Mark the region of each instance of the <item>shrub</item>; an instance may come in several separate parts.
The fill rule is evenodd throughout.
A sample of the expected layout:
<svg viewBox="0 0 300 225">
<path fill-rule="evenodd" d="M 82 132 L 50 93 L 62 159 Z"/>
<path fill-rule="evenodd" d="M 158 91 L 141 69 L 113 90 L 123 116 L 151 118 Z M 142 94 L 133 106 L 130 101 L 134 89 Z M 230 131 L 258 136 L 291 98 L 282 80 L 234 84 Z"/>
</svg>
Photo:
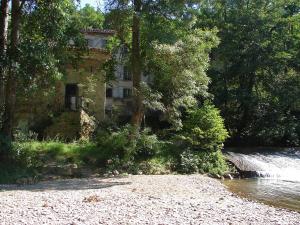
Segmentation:
<svg viewBox="0 0 300 225">
<path fill-rule="evenodd" d="M 156 135 L 152 134 L 150 129 L 144 129 L 143 131 L 137 132 L 129 125 L 126 125 L 118 130 L 110 132 L 108 131 L 103 131 L 98 134 L 96 139 L 97 147 L 98 147 L 97 151 L 101 151 L 101 155 L 106 159 L 118 158 L 123 161 L 142 160 L 150 159 L 156 155 L 160 150 L 163 147 L 164 143 L 158 139 Z"/>
<path fill-rule="evenodd" d="M 187 147 L 198 150 L 200 149 L 205 150 L 216 150 L 221 148 L 223 143 L 228 136 L 228 132 L 225 128 L 223 119 L 220 115 L 220 111 L 213 106 L 207 103 L 206 103 L 200 108 L 195 109 L 189 111 L 187 116 L 183 123 L 183 128 L 181 134 L 182 135 L 178 137 L 183 140 L 182 141 L 186 143 Z"/>
<path fill-rule="evenodd" d="M 253 124 L 249 130 L 247 138 L 251 140 L 252 137 L 254 143 L 259 143 L 263 145 L 276 146 L 300 146 L 300 124 L 299 115 L 298 117 L 294 115 L 290 112 L 285 112 L 282 108 L 274 110 L 273 108 L 271 109 L 266 109 L 265 112 L 259 112 L 257 116 L 257 120 Z"/>
<path fill-rule="evenodd" d="M 177 171 L 184 173 L 193 173 L 198 172 L 203 173 L 222 174 L 228 169 L 221 151 L 224 142 L 228 136 L 228 133 L 224 126 L 224 122 L 220 114 L 218 109 L 206 102 L 202 107 L 189 111 L 186 117 L 183 121 L 183 128 L 174 138 L 173 154 L 176 155 L 177 161 Z"/>
<path fill-rule="evenodd" d="M 189 150 L 184 151 L 180 154 L 180 158 L 177 170 L 180 172 L 185 173 L 204 173 L 217 174 L 221 175 L 225 173 L 229 169 L 227 165 L 223 155 L 221 151 L 219 150 L 213 152 L 205 151 L 194 151 L 187 149 Z"/>
<path fill-rule="evenodd" d="M 9 156 L 12 146 L 12 144 L 11 140 L 6 137 L 0 133 L 0 164 L 2 161 L 6 161 L 6 160 Z"/>
<path fill-rule="evenodd" d="M 151 130 L 148 128 L 146 128 L 138 134 L 138 136 L 136 144 L 136 150 L 134 154 L 135 158 L 140 159 L 146 159 L 154 157 L 157 153 L 159 153 L 162 148 L 163 148 L 165 143 L 164 142 L 159 140 L 155 134 L 150 134 Z"/>
<path fill-rule="evenodd" d="M 98 148 L 97 151 L 101 151 L 103 156 L 107 159 L 117 157 L 121 159 L 129 157 L 134 150 L 135 148 L 136 142 L 135 140 L 131 138 L 132 132 L 132 128 L 128 125 L 123 127 L 116 131 L 105 131 L 99 132 L 96 138 L 96 143 Z"/>
</svg>

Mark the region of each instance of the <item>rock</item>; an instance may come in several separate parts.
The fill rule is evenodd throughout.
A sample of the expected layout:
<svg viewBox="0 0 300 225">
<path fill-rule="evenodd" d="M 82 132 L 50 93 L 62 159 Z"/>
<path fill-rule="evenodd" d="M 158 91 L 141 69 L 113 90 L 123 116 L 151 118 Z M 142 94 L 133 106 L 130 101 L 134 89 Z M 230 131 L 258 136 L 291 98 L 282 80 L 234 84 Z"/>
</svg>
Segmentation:
<svg viewBox="0 0 300 225">
<path fill-rule="evenodd" d="M 120 174 L 119 173 L 118 170 L 115 170 L 111 173 L 116 176 Z"/>
<path fill-rule="evenodd" d="M 37 183 L 37 178 L 35 177 L 28 177 L 24 178 L 20 178 L 16 180 L 16 184 L 19 185 L 32 185 L 36 183 Z"/>
<path fill-rule="evenodd" d="M 88 203 L 95 203 L 101 201 L 101 198 L 100 197 L 96 195 L 91 195 L 93 196 L 85 197 L 83 200 L 83 202 Z"/>
<path fill-rule="evenodd" d="M 228 173 L 229 174 L 225 174 L 224 177 L 224 178 L 228 179 L 233 180 L 233 176 L 232 175 Z"/>
<path fill-rule="evenodd" d="M 292 211 L 277 208 L 247 200 L 229 192 L 219 180 L 200 175 L 170 175 L 166 176 L 158 175 L 132 176 L 106 179 L 100 178 L 68 179 L 42 182 L 38 184 L 23 187 L 0 185 L 0 189 L 6 190 L 0 192 L 1 205 L 0 216 L 0 225 L 21 224 L 54 224 L 53 220 L 58 224 L 69 224 L 74 221 L 77 225 L 85 224 L 168 224 L 172 225 L 179 224 L 214 224 L 218 225 L 225 224 L 299 224 L 300 214 Z"/>
<path fill-rule="evenodd" d="M 223 177 L 218 174 L 208 174 L 208 176 L 216 179 L 223 179 L 221 178 Z"/>
<path fill-rule="evenodd" d="M 20 185 L 24 185 L 27 184 L 27 178 L 20 178 L 16 180 L 16 184 Z"/>
</svg>

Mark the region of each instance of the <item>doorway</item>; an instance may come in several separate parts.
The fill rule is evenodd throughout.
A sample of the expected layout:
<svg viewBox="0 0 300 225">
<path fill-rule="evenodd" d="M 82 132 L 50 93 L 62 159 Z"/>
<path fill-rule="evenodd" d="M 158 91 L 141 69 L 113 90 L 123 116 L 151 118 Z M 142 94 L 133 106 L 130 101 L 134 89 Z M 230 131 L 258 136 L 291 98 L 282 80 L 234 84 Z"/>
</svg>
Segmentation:
<svg viewBox="0 0 300 225">
<path fill-rule="evenodd" d="M 78 109 L 78 85 L 76 84 L 66 84 L 65 89 L 65 105 L 66 109 L 72 110 L 73 111 L 77 111 Z"/>
</svg>

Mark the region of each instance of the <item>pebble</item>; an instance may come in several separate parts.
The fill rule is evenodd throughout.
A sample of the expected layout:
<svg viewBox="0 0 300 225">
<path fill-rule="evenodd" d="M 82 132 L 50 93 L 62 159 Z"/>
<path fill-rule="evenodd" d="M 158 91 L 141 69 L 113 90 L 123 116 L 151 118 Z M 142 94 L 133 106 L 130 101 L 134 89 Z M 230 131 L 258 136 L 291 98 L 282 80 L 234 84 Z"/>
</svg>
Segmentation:
<svg viewBox="0 0 300 225">
<path fill-rule="evenodd" d="M 252 224 L 262 225 L 275 224 L 299 224 L 300 218 L 300 213 L 273 207 L 241 198 L 230 193 L 218 180 L 200 175 L 158 175 L 152 176 L 141 175 L 113 178 L 98 178 L 65 180 L 47 181 L 32 185 L 16 186 L 12 185 L 6 186 L 0 186 L 3 190 L 0 194 L 0 225 L 23 224 L 29 225 L 44 224 L 54 225 L 63 224 L 74 224 L 78 225 L 87 224 L 92 225 L 103 224 L 107 225 L 112 224 L 168 224 L 172 225 L 179 224 Z"/>
</svg>

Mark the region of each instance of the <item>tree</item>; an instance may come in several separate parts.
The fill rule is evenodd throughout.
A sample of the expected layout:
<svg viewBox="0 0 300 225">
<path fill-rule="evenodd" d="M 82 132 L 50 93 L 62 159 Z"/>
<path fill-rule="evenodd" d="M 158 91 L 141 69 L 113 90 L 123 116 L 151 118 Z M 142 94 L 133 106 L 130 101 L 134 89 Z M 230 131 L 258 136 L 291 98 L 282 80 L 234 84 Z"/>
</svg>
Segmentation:
<svg viewBox="0 0 300 225">
<path fill-rule="evenodd" d="M 17 71 L 19 54 L 18 50 L 20 29 L 21 15 L 20 0 L 12 0 L 12 11 L 11 32 L 10 43 L 8 51 L 9 57 L 9 61 L 7 81 L 5 87 L 5 104 L 4 102 L 5 107 L 4 111 L 3 120 L 2 131 L 4 135 L 10 138 L 12 135 L 14 117 L 15 107 L 16 96 L 17 80 Z"/>
<path fill-rule="evenodd" d="M 83 8 L 78 11 L 78 19 L 80 24 L 79 26 L 85 29 L 91 28 L 96 29 L 101 29 L 103 28 L 104 16 L 102 12 L 99 9 L 95 10 L 95 8 L 88 4 L 86 4 Z"/>
<path fill-rule="evenodd" d="M 57 0 L 49 2 L 47 1 L 23 1 L 20 5 L 20 1 L 16 0 L 12 2 L 11 36 L 7 53 L 8 76 L 7 76 L 5 100 L 5 109 L 3 119 L 2 133 L 11 140 L 13 131 L 15 110 L 16 97 L 18 93 L 17 89 L 23 91 L 23 95 L 33 87 L 39 87 L 40 81 L 48 81 L 42 83 L 50 83 L 51 78 L 60 77 L 66 64 L 74 62 L 80 55 L 80 51 L 77 51 L 78 54 L 71 53 L 69 48 L 74 47 L 70 42 L 71 39 L 76 46 L 83 46 L 83 39 L 80 33 L 80 29 L 76 24 L 74 17 L 76 10 L 74 3 L 70 0 Z"/>
<path fill-rule="evenodd" d="M 5 76 L 4 71 L 5 73 L 4 66 L 4 58 L 7 45 L 8 16 L 8 12 L 9 8 L 8 5 L 9 1 L 7 0 L 1 0 L 1 4 L 0 6 L 1 10 L 0 19 L 0 118 L 2 117 L 4 100 L 4 86 Z M 1 118 L 0 120 L 0 129 L 1 127 Z"/>
<path fill-rule="evenodd" d="M 202 6 L 198 11 L 197 27 L 218 27 L 221 44 L 211 53 L 214 59 L 209 73 L 212 78 L 211 91 L 215 97 L 215 103 L 221 110 L 234 142 L 263 143 L 268 139 L 260 135 L 266 129 L 260 125 L 268 121 L 274 121 L 268 125 L 268 130 L 275 124 L 282 124 L 279 118 L 289 117 L 290 112 L 300 111 L 293 106 L 298 104 L 291 103 L 287 106 L 287 101 L 280 97 L 275 89 L 279 90 L 286 85 L 284 77 L 289 77 L 289 73 L 299 74 L 299 28 L 299 1 L 263 0 L 256 0 L 246 1 L 242 0 L 226 1 L 217 0 L 213 1 L 204 1 Z M 273 132 L 281 135 L 281 143 L 285 142 L 284 137 L 288 130 L 281 126 L 282 132 Z M 290 89 L 285 89 L 286 95 L 295 95 L 294 88 Z M 278 106 L 286 105 L 284 110 Z"/>
<path fill-rule="evenodd" d="M 202 100 L 210 97 L 208 91 L 208 87 L 210 80 L 206 73 L 209 66 L 209 53 L 213 47 L 217 46 L 218 42 L 218 39 L 216 35 L 216 30 L 204 30 L 196 29 L 191 31 L 186 35 L 180 39 L 174 44 L 155 44 L 153 53 L 148 59 L 150 73 L 154 74 L 151 89 L 161 94 L 161 101 L 165 108 L 165 112 L 168 117 L 168 119 L 176 129 L 180 129 L 182 127 L 181 120 L 181 112 L 190 108 L 197 106 L 198 100 Z"/>
<path fill-rule="evenodd" d="M 144 89 L 145 85 L 142 86 L 141 75 L 150 72 L 154 78 L 159 69 L 155 71 L 150 69 L 153 65 L 151 59 L 160 48 L 155 48 L 161 44 L 176 45 L 177 40 L 186 41 L 184 36 L 193 31 L 189 24 L 193 19 L 192 10 L 197 4 L 197 1 L 168 1 L 168 4 L 164 1 L 141 1 L 143 0 L 125 1 L 112 0 L 108 2 L 109 14 L 108 19 L 110 27 L 117 30 L 118 36 L 122 43 L 129 50 L 131 71 L 133 76 L 133 100 L 134 98 L 132 121 L 132 125 L 139 127 L 144 116 L 146 98 Z M 153 92 L 152 97 L 157 94 L 159 101 L 159 90 L 153 84 L 151 87 Z M 159 58 L 163 61 L 168 59 Z M 167 76 L 171 76 L 169 73 Z"/>
<path fill-rule="evenodd" d="M 131 64 L 132 68 L 133 86 L 133 107 L 132 124 L 138 127 L 140 126 L 142 121 L 144 112 L 143 113 L 143 108 L 141 90 L 141 85 L 142 67 L 141 62 L 142 64 L 141 55 L 140 30 L 141 16 L 142 3 L 141 0 L 134 0 L 133 2 L 133 6 L 134 10 L 133 10 L 132 33 L 132 45 Z"/>
</svg>

